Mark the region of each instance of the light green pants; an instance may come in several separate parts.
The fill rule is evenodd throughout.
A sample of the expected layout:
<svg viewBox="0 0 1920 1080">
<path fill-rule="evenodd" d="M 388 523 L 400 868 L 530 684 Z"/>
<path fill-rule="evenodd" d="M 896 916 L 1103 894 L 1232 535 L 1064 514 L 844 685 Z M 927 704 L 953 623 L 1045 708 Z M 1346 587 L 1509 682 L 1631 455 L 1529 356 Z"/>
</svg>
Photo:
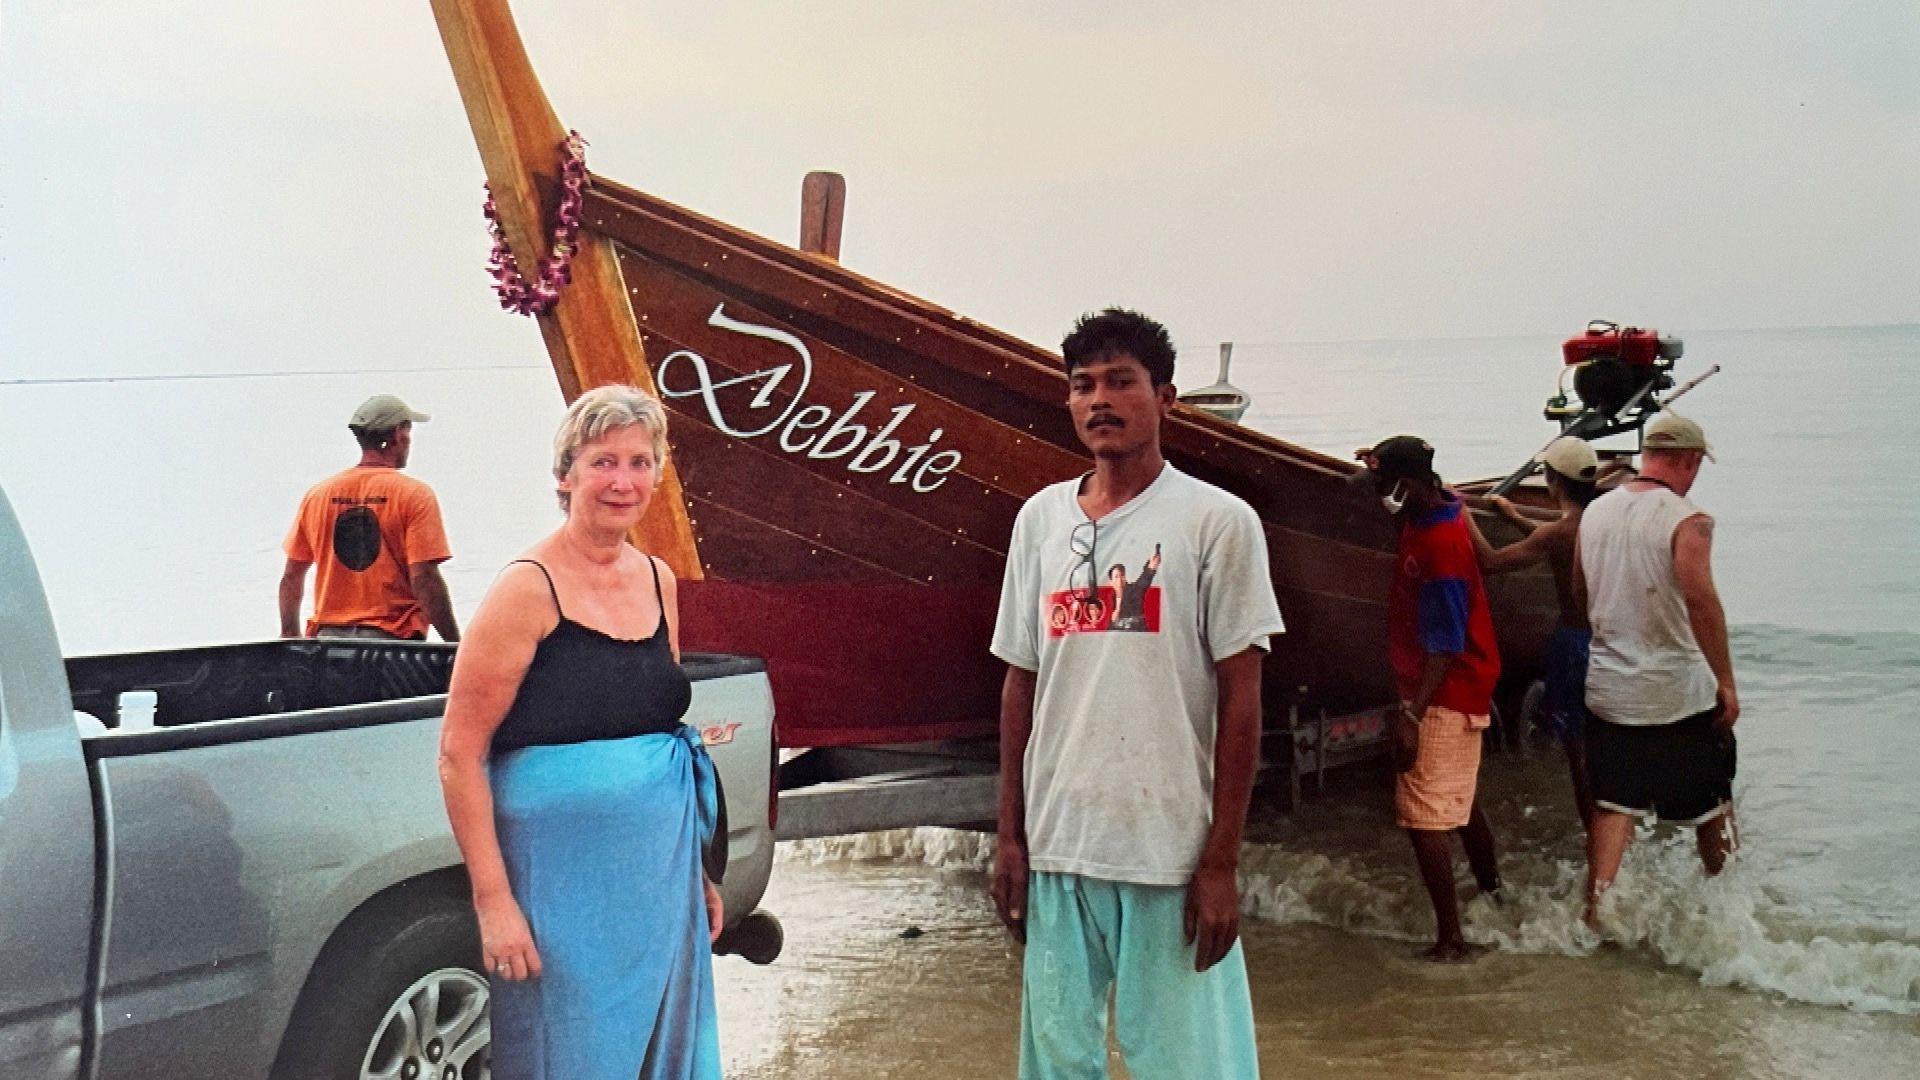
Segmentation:
<svg viewBox="0 0 1920 1080">
<path fill-rule="evenodd" d="M 1020 1065 L 1021 1080 L 1101 1080 L 1106 1077 L 1108 1001 L 1111 994 L 1118 1044 L 1133 1080 L 1240 1080 L 1259 1076 L 1252 1013 L 1243 954 L 1238 942 L 1221 962 L 1202 974 L 1194 971 L 1194 947 L 1185 941 L 1183 918 L 1186 888 L 1122 883 L 1069 875 L 1034 872 L 1029 883 Z"/>
</svg>

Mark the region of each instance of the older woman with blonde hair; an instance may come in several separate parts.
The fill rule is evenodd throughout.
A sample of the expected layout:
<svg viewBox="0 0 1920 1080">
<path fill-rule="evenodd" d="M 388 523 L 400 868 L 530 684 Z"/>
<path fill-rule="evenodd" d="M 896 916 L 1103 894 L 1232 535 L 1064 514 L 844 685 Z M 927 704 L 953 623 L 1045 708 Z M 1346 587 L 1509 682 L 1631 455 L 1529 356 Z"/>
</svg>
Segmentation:
<svg viewBox="0 0 1920 1080">
<path fill-rule="evenodd" d="M 492 991 L 492 1075 L 499 1080 L 677 1080 L 720 1076 L 709 945 L 721 926 L 720 896 L 703 867 L 702 848 L 714 834 L 718 803 L 713 770 L 696 733 L 682 723 L 692 689 L 679 664 L 675 578 L 663 562 L 627 542 L 658 485 L 667 450 L 665 413 L 656 399 L 632 386 L 604 386 L 581 395 L 570 408 L 555 440 L 554 471 L 564 523 L 504 569 L 474 616 L 455 663 L 441 744 L 440 775 L 453 830 L 468 867 Z"/>
</svg>

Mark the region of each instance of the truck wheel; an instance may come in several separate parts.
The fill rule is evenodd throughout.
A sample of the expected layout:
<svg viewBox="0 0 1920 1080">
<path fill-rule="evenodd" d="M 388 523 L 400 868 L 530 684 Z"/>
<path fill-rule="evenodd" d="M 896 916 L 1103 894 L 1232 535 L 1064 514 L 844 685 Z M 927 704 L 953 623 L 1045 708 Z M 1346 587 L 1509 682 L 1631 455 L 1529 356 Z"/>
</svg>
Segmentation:
<svg viewBox="0 0 1920 1080">
<path fill-rule="evenodd" d="M 317 965 L 298 1006 L 274 1075 L 275 1080 L 487 1080 L 490 1070 L 489 985 L 480 974 L 478 934 L 471 911 L 444 908 L 365 928 Z"/>
</svg>

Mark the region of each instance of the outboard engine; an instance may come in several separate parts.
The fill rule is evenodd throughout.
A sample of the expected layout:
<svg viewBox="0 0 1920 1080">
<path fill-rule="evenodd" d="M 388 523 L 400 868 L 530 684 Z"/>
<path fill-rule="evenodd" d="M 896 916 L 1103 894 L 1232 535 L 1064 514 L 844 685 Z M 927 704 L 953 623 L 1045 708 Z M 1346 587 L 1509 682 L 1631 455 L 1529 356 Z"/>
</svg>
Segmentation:
<svg viewBox="0 0 1920 1080">
<path fill-rule="evenodd" d="M 1662 407 L 1661 392 L 1673 387 L 1672 369 L 1685 350 L 1680 338 L 1659 334 L 1657 330 L 1627 327 L 1606 320 L 1593 320 L 1583 332 L 1562 343 L 1563 364 L 1557 393 L 1546 404 L 1544 417 L 1559 424 L 1562 434 L 1592 440 L 1642 428 Z M 1490 489 L 1491 494 L 1505 494 L 1539 467 L 1531 459 Z M 1666 398 L 1670 401 L 1705 378 L 1705 374 Z M 1572 398 L 1568 393 L 1568 375 L 1572 378 Z"/>
<path fill-rule="evenodd" d="M 1684 354 L 1684 343 L 1677 337 L 1659 334 L 1657 330 L 1621 326 L 1608 320 L 1591 321 L 1584 332 L 1568 339 L 1562 344 L 1563 365 L 1559 392 L 1547 404 L 1545 417 L 1560 423 L 1564 433 L 1591 438 L 1640 427 L 1657 409 L 1656 393 L 1673 386 L 1671 372 L 1675 361 Z M 1577 405 L 1568 399 L 1565 382 L 1571 373 Z"/>
</svg>

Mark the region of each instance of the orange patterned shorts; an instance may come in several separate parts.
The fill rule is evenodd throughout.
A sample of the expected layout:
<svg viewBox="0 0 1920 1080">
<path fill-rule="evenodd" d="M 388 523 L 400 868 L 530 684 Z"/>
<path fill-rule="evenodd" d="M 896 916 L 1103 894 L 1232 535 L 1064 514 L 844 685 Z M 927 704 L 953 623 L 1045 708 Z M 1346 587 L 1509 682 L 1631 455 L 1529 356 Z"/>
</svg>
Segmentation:
<svg viewBox="0 0 1920 1080">
<path fill-rule="evenodd" d="M 1452 830 L 1466 825 L 1474 800 L 1482 748 L 1482 733 L 1490 724 L 1490 715 L 1472 715 L 1438 706 L 1430 706 L 1419 725 L 1418 744 L 1414 766 L 1397 776 L 1395 798 L 1396 822 L 1402 828 L 1420 830 Z"/>
</svg>

